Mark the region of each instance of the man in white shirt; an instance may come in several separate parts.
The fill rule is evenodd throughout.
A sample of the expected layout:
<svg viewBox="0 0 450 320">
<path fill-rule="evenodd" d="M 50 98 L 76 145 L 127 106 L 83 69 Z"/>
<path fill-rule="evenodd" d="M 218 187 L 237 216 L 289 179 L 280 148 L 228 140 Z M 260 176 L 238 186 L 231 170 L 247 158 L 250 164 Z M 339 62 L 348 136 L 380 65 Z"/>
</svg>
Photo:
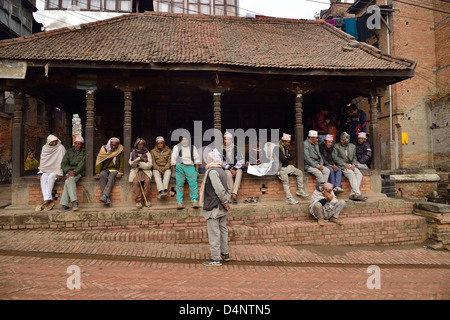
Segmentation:
<svg viewBox="0 0 450 320">
<path fill-rule="evenodd" d="M 193 144 L 192 146 L 187 138 L 183 137 L 180 143 L 175 146 L 172 151 L 171 160 L 172 172 L 175 172 L 175 176 L 177 189 L 177 209 L 184 209 L 183 201 L 184 185 L 187 179 L 189 187 L 189 194 L 193 208 L 198 208 L 198 186 L 197 182 L 198 170 L 200 159 L 197 149 Z"/>
</svg>

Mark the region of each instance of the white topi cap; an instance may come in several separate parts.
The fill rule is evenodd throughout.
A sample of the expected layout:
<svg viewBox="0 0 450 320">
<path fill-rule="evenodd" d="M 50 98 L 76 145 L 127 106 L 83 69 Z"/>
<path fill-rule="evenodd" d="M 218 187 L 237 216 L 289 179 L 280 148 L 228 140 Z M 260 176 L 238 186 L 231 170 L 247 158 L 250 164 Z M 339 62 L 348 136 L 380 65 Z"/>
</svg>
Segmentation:
<svg viewBox="0 0 450 320">
<path fill-rule="evenodd" d="M 310 130 L 308 134 L 308 137 L 318 137 L 318 132 L 314 130 Z"/>
<path fill-rule="evenodd" d="M 366 133 L 364 132 L 359 132 L 358 134 L 358 138 L 366 138 Z"/>
</svg>

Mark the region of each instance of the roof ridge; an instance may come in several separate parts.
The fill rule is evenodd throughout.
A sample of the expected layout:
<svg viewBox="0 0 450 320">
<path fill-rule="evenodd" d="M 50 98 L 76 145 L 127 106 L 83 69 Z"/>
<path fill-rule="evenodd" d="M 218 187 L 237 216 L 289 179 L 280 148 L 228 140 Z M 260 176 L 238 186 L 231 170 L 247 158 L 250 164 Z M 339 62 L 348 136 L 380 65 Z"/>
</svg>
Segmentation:
<svg viewBox="0 0 450 320">
<path fill-rule="evenodd" d="M 69 32 L 76 32 L 83 29 L 104 25 L 109 23 L 118 22 L 124 20 L 129 19 L 133 16 L 140 15 L 136 13 L 129 13 L 131 14 L 122 15 L 114 17 L 96 21 L 80 24 L 80 28 L 77 28 L 74 26 L 63 27 L 46 31 L 36 33 L 26 36 L 2 40 L 0 42 L 0 47 L 22 41 L 30 41 L 35 39 L 51 37 L 57 35 Z"/>
<path fill-rule="evenodd" d="M 324 24 L 324 28 L 344 39 L 348 39 L 348 40 L 358 42 L 358 48 L 378 58 L 384 59 L 384 60 L 392 62 L 397 62 L 406 66 L 409 66 L 409 68 L 413 68 L 415 64 L 414 61 L 402 58 L 395 58 L 387 54 L 383 54 L 381 50 L 367 43 L 356 40 L 356 38 L 346 33 L 340 29 L 330 24 L 325 22 Z"/>
</svg>

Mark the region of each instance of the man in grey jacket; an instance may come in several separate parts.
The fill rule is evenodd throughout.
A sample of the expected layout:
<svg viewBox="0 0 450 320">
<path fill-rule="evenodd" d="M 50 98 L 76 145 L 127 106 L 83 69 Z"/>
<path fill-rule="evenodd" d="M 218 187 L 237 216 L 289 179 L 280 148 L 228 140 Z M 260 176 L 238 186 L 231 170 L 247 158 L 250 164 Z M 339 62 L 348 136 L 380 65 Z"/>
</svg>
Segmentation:
<svg viewBox="0 0 450 320">
<path fill-rule="evenodd" d="M 324 165 L 324 161 L 320 152 L 318 141 L 318 132 L 314 130 L 310 130 L 307 138 L 304 142 L 304 151 L 305 171 L 306 171 L 312 174 L 316 177 L 318 183 L 322 183 L 327 182 L 330 174 L 330 170 Z"/>
<path fill-rule="evenodd" d="M 200 192 L 200 204 L 202 207 L 201 215 L 207 220 L 207 228 L 211 254 L 211 259 L 202 264 L 206 266 L 222 266 L 222 259 L 226 262 L 230 261 L 228 249 L 228 239 L 227 216 L 231 209 L 229 202 L 231 195 L 231 191 L 228 186 L 227 181 L 227 177 L 222 167 L 222 156 L 216 148 L 212 152 L 208 153 L 206 161 L 206 171 Z"/>
<path fill-rule="evenodd" d="M 356 152 L 356 148 L 354 144 L 350 143 L 350 135 L 343 131 L 340 138 L 340 143 L 335 144 L 332 156 L 335 163 L 341 168 L 344 175 L 349 181 L 351 188 L 349 199 L 357 201 L 364 201 L 368 199 L 361 194 L 360 187 L 362 181 L 363 175 L 356 166 L 357 165 Z"/>
</svg>

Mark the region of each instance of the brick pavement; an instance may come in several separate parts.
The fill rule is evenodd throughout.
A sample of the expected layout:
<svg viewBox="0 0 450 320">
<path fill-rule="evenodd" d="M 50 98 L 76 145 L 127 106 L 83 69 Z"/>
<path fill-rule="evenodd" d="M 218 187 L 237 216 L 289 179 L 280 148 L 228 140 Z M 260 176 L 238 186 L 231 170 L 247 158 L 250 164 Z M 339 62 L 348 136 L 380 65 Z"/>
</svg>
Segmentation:
<svg viewBox="0 0 450 320">
<path fill-rule="evenodd" d="M 361 299 L 450 299 L 450 253 L 445 251 L 432 251 L 421 246 L 377 247 L 338 247 L 238 245 L 229 248 L 233 261 L 218 268 L 202 267 L 201 262 L 209 258 L 209 247 L 204 244 L 166 244 L 147 242 L 93 240 L 85 237 L 86 233 L 72 232 L 13 230 L 0 232 L 0 299 L 111 299 L 240 300 Z M 69 290 L 65 284 L 69 276 L 66 268 L 71 265 L 78 265 L 81 270 L 81 290 Z M 381 268 L 381 289 L 368 290 L 366 283 L 368 278 L 367 267 L 375 264 Z M 213 283 L 219 283 L 220 289 L 214 288 Z"/>
</svg>

